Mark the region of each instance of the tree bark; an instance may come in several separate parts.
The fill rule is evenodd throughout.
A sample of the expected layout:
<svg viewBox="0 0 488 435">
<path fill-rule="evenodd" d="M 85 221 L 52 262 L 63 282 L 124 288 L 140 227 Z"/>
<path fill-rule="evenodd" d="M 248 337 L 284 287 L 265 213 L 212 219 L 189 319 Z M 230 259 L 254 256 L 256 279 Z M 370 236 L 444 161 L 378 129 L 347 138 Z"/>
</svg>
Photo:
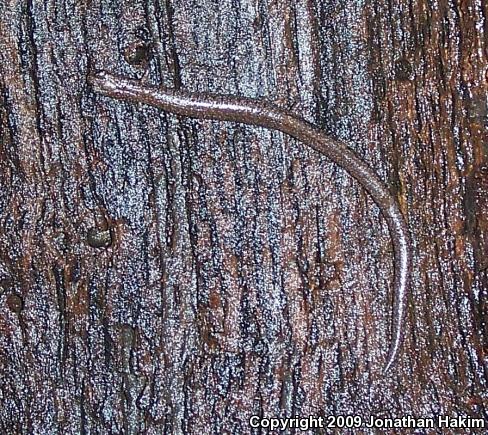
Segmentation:
<svg viewBox="0 0 488 435">
<path fill-rule="evenodd" d="M 487 32 L 488 5 L 479 1 L 324 2 L 317 0 L 192 0 L 128 1 L 6 0 L 0 3 L 0 429 L 6 434 L 165 433 L 267 433 L 250 425 L 250 417 L 360 416 L 364 422 L 352 433 L 376 433 L 377 429 L 364 427 L 371 415 L 380 418 L 467 416 L 487 420 L 488 175 Z M 390 339 L 393 271 L 392 241 L 378 207 L 355 180 L 323 156 L 281 133 L 247 125 L 190 119 L 97 95 L 86 82 L 88 73 L 100 69 L 176 89 L 262 98 L 300 115 L 346 143 L 371 165 L 398 200 L 413 239 L 414 263 L 403 353 L 391 373 L 381 374 Z M 457 433 L 455 428 L 435 427 L 428 433 Z"/>
</svg>

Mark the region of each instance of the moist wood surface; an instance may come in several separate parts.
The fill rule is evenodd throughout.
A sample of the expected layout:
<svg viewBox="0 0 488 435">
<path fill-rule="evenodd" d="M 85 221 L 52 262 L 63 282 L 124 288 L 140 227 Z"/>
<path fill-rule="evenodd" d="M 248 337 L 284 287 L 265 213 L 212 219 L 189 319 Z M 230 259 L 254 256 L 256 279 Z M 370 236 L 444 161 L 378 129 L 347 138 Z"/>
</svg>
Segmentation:
<svg viewBox="0 0 488 435">
<path fill-rule="evenodd" d="M 102 2 L 54 0 L 25 2 L 5 0 L 0 5 L 0 426 L 4 434 L 150 433 L 251 433 L 249 419 L 253 414 L 274 417 L 352 415 L 384 417 L 462 415 L 487 419 L 488 175 L 487 42 L 487 5 L 482 2 L 348 2 L 243 0 L 239 1 L 179 0 Z M 344 171 L 294 140 L 269 130 L 228 123 L 191 120 L 93 94 L 86 82 L 87 73 L 102 68 L 155 84 L 183 89 L 264 98 L 302 116 L 348 144 L 369 163 L 397 197 L 414 241 L 414 266 L 403 355 L 387 378 L 381 375 L 390 334 L 393 276 L 392 247 L 385 221 L 371 198 Z"/>
</svg>

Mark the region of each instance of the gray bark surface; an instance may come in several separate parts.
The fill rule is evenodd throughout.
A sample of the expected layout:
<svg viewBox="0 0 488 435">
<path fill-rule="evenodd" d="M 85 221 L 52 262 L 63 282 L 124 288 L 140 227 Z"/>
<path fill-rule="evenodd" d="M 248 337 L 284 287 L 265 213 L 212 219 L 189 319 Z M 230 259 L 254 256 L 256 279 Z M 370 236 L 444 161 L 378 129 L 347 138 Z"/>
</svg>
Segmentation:
<svg viewBox="0 0 488 435">
<path fill-rule="evenodd" d="M 484 2 L 400 1 L 341 2 L 312 0 L 162 0 L 132 1 L 4 0 L 0 4 L 0 430 L 7 434 L 113 434 L 267 433 L 249 426 L 251 415 L 273 417 L 358 415 L 395 418 L 463 415 L 487 420 L 488 175 L 487 34 L 488 5 Z M 372 166 L 399 201 L 414 241 L 414 266 L 403 354 L 387 377 L 381 373 L 388 347 L 391 321 L 393 266 L 391 238 L 377 206 L 355 180 L 322 156 L 283 134 L 252 126 L 189 119 L 96 95 L 87 84 L 87 74 L 96 68 L 179 89 L 263 98 L 296 113 L 347 143 Z M 459 433 L 454 429 L 435 429 L 428 433 Z M 350 433 L 376 433 L 376 429 L 361 428 Z"/>
</svg>

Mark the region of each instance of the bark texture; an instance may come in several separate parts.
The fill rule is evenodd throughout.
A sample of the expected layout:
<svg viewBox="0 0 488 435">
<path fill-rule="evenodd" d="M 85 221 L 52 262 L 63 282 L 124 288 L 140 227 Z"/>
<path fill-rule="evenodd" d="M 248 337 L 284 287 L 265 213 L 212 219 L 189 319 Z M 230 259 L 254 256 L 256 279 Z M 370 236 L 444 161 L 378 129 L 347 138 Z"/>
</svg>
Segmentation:
<svg viewBox="0 0 488 435">
<path fill-rule="evenodd" d="M 45 0 L 3 0 L 0 7 L 0 432 L 9 434 L 266 433 L 248 426 L 251 415 L 274 417 L 349 415 L 386 417 L 456 415 L 487 419 L 488 345 L 488 121 L 487 2 L 426 1 L 214 0 Z M 344 171 L 296 141 L 269 130 L 236 124 L 185 119 L 150 108 L 111 100 L 93 93 L 85 80 L 89 70 L 102 69 L 174 88 L 265 98 L 301 115 L 347 143 L 372 165 L 399 200 L 414 241 L 414 265 L 404 350 L 394 370 L 385 377 L 381 373 L 389 342 L 393 274 L 392 247 L 386 224 L 371 198 Z M 376 433 L 375 429 L 361 428 L 353 433 Z M 458 433 L 436 428 L 429 433 Z"/>
</svg>

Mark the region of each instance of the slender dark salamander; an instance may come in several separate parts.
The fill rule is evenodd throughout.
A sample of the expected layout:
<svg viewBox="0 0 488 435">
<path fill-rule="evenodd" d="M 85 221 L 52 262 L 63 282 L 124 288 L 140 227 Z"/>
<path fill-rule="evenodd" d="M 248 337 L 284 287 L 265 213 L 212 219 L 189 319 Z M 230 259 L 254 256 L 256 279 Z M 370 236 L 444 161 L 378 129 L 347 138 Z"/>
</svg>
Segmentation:
<svg viewBox="0 0 488 435">
<path fill-rule="evenodd" d="M 411 247 L 407 228 L 404 219 L 396 201 L 387 188 L 369 166 L 344 144 L 325 135 L 321 130 L 304 120 L 269 103 L 253 99 L 203 93 L 191 93 L 169 89 L 143 85 L 138 81 L 111 74 L 106 71 L 89 75 L 88 80 L 96 92 L 113 98 L 151 105 L 168 112 L 188 117 L 243 123 L 278 130 L 295 138 L 327 157 L 344 169 L 360 183 L 370 194 L 380 209 L 387 222 L 393 243 L 395 260 L 394 301 L 392 327 L 392 336 L 386 363 L 382 372 L 385 373 L 392 367 L 399 352 L 402 343 L 411 263 Z"/>
</svg>

